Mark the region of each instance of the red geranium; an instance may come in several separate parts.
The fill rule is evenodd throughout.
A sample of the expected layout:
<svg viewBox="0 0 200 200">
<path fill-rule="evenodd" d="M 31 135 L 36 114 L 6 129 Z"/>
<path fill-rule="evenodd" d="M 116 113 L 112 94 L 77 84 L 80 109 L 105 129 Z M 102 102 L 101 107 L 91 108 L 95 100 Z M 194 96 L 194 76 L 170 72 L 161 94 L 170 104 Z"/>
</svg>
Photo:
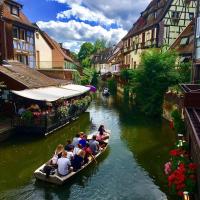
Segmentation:
<svg viewBox="0 0 200 200">
<path fill-rule="evenodd" d="M 175 150 L 171 150 L 170 153 L 171 156 L 179 156 L 183 153 L 182 150 L 178 149 L 173 149 Z"/>
<path fill-rule="evenodd" d="M 197 169 L 197 164 L 193 163 L 190 163 L 189 165 L 189 169 L 194 171 L 195 170 Z"/>
</svg>

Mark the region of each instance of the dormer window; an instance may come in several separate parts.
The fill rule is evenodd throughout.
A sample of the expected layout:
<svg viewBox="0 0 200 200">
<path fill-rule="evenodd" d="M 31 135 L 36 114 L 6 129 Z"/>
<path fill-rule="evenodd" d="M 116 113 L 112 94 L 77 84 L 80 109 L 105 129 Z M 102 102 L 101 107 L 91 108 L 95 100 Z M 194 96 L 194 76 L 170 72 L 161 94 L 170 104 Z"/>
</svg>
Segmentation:
<svg viewBox="0 0 200 200">
<path fill-rule="evenodd" d="M 180 45 L 188 45 L 189 43 L 189 37 L 182 37 L 180 43 Z"/>
<path fill-rule="evenodd" d="M 191 12 L 189 14 L 189 19 L 192 20 L 194 19 L 194 14 L 195 13 Z"/>
<path fill-rule="evenodd" d="M 17 16 L 19 16 L 19 8 L 15 6 L 11 6 L 11 14 Z"/>
</svg>

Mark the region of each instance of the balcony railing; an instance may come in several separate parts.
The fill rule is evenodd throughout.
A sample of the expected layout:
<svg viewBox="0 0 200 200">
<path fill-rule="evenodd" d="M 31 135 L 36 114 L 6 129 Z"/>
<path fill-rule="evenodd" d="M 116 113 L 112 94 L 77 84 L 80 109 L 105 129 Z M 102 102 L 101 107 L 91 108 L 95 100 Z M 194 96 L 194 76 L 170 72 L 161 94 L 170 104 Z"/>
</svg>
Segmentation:
<svg viewBox="0 0 200 200">
<path fill-rule="evenodd" d="M 14 49 L 18 50 L 18 51 L 33 52 L 34 52 L 34 48 L 33 44 L 31 44 L 23 40 L 18 40 L 14 39 L 13 42 Z"/>
</svg>

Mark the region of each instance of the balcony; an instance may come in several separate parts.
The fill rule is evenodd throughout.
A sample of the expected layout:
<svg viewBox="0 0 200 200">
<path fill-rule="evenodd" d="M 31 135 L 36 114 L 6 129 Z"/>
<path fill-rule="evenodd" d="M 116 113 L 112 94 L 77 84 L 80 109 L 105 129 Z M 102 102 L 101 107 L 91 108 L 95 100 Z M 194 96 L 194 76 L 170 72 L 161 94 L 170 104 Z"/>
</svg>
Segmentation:
<svg viewBox="0 0 200 200">
<path fill-rule="evenodd" d="M 23 40 L 15 39 L 13 41 L 13 46 L 16 51 L 16 52 L 27 53 L 32 52 L 32 53 L 34 52 L 34 48 L 33 44 L 31 44 Z"/>
</svg>

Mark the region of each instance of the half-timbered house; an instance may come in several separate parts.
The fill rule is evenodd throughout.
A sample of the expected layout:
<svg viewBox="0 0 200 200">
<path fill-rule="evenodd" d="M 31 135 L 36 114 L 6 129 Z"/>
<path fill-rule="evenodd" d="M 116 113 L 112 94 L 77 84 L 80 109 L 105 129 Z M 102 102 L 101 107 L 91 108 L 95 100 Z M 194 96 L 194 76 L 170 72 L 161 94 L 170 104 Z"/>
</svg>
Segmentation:
<svg viewBox="0 0 200 200">
<path fill-rule="evenodd" d="M 133 25 L 133 26 L 127 34 L 123 39 L 124 53 L 124 65 L 128 68 L 136 68 L 140 62 L 140 56 L 142 52 L 149 48 L 160 48 L 164 46 L 167 50 L 170 45 L 174 42 L 179 35 L 185 28 L 195 16 L 196 2 L 195 0 L 152 0 L 148 6 L 141 14 L 139 18 Z"/>
<path fill-rule="evenodd" d="M 106 48 L 108 49 L 104 49 L 104 50 L 93 55 L 92 57 L 91 64 L 92 62 L 92 67 L 95 68 L 96 71 L 101 73 L 102 75 L 107 73 L 110 72 L 112 73 L 112 67 L 110 61 L 109 63 L 109 58 L 112 56 L 113 52 L 113 48 Z"/>
<path fill-rule="evenodd" d="M 11 0 L 4 0 L 1 9 L 1 15 L 0 30 L 1 28 L 0 35 L 0 51 L 2 55 L 2 59 L 5 60 L 17 60 L 31 67 L 35 67 L 35 45 L 34 34 L 35 28 L 25 15 L 22 13 L 23 6 L 15 1 Z"/>
</svg>

